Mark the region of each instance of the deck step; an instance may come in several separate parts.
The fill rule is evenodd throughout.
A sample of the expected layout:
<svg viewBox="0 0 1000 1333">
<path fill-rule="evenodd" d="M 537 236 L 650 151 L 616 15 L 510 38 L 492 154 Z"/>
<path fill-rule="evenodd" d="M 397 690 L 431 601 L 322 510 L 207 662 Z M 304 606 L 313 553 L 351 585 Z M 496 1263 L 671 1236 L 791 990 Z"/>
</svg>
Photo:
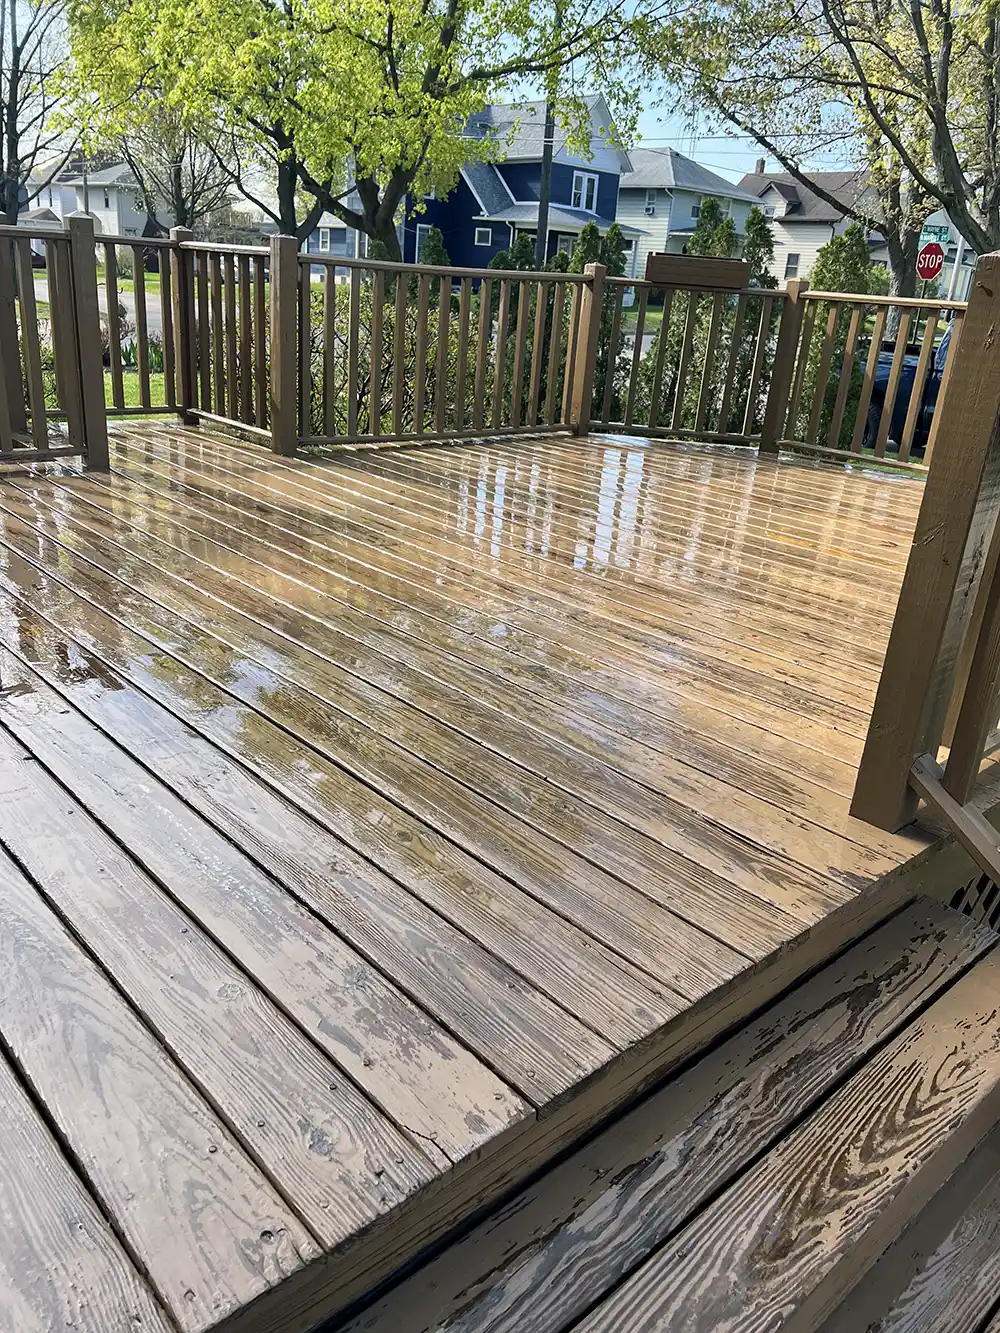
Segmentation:
<svg viewBox="0 0 1000 1333">
<path fill-rule="evenodd" d="M 909 906 L 720 1045 L 342 1327 L 350 1333 L 568 1333 L 709 1333 L 815 1329 L 1000 1119 L 1000 953 L 994 933 L 939 904 L 921 900 Z"/>
<path fill-rule="evenodd" d="M 983 1333 L 1000 1305 L 1000 1131 L 994 1131 L 972 1154 L 822 1327 L 822 1333 Z"/>
</svg>

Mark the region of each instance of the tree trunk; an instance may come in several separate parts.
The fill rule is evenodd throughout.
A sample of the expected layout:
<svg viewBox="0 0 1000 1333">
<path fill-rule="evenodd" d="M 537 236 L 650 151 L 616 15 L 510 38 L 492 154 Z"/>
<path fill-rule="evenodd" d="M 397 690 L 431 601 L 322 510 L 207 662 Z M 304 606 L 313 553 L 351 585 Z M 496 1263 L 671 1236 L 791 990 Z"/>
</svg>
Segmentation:
<svg viewBox="0 0 1000 1333">
<path fill-rule="evenodd" d="M 297 170 L 294 158 L 289 157 L 280 159 L 277 168 L 276 193 L 277 197 L 279 230 L 282 235 L 297 236 L 296 198 Z"/>
<path fill-rule="evenodd" d="M 535 265 L 538 270 L 543 269 L 547 260 L 547 247 L 548 225 L 551 189 L 554 130 L 554 102 L 549 98 L 546 103 L 539 191 L 539 198 L 535 250 Z"/>
</svg>

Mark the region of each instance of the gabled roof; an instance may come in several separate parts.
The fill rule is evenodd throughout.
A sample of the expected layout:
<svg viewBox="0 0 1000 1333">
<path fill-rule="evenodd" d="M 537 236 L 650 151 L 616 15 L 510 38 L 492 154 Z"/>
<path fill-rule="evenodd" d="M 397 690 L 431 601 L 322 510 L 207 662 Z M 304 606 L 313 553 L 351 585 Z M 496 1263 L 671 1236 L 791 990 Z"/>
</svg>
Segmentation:
<svg viewBox="0 0 1000 1333">
<path fill-rule="evenodd" d="M 495 135 L 501 148 L 503 161 L 540 160 L 542 153 L 545 117 L 545 100 L 490 106 L 470 117 L 465 129 L 466 136 L 477 138 Z M 581 98 L 589 114 L 592 128 L 591 146 L 594 151 L 603 148 L 617 156 L 621 172 L 630 170 L 631 165 L 628 154 L 614 145 L 614 134 L 610 111 L 602 94 L 588 94 Z M 553 141 L 553 156 L 556 161 L 561 157 L 576 156 L 568 147 L 568 132 L 556 122 Z"/>
<path fill-rule="evenodd" d="M 741 188 L 761 199 L 770 189 L 788 202 L 784 218 L 796 222 L 834 223 L 842 220 L 842 213 L 799 182 L 790 173 L 749 173 L 739 183 Z M 856 171 L 810 173 L 811 178 L 829 193 L 850 205 L 854 205 L 869 188 L 864 171 Z"/>
<path fill-rule="evenodd" d="M 661 188 L 669 190 L 678 189 L 716 197 L 756 201 L 755 195 L 728 181 L 672 148 L 638 148 L 629 153 L 633 170 L 622 175 L 619 188 Z"/>
<path fill-rule="evenodd" d="M 491 214 L 513 202 L 513 196 L 501 175 L 491 163 L 472 163 L 463 168 L 462 175 L 484 213 Z"/>
<path fill-rule="evenodd" d="M 121 163 L 87 174 L 87 184 L 93 186 L 118 186 L 130 188 L 136 188 L 138 182 L 132 170 L 125 163 Z M 84 177 L 80 175 L 58 183 L 75 187 L 84 185 Z"/>
</svg>

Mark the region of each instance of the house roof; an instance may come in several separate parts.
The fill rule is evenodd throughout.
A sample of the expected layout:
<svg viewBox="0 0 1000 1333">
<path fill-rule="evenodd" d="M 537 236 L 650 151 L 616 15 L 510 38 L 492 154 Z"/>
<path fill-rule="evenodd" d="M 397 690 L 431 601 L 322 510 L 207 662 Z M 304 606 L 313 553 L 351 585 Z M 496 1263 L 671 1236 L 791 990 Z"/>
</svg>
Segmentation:
<svg viewBox="0 0 1000 1333">
<path fill-rule="evenodd" d="M 842 213 L 799 182 L 790 173 L 749 173 L 739 183 L 740 187 L 759 198 L 772 189 L 788 202 L 784 217 L 792 221 L 812 222 L 826 224 L 841 221 Z M 812 179 L 831 194 L 849 204 L 855 204 L 869 187 L 864 171 L 812 172 Z"/>
<path fill-rule="evenodd" d="M 136 187 L 138 182 L 132 170 L 124 162 L 109 167 L 89 173 L 87 177 L 87 184 L 91 186 L 109 186 Z M 84 177 L 80 175 L 59 183 L 71 186 L 84 186 Z"/>
<path fill-rule="evenodd" d="M 17 225 L 34 226 L 50 224 L 54 226 L 61 226 L 62 218 L 49 207 L 37 207 L 25 210 L 18 215 Z"/>
<path fill-rule="evenodd" d="M 638 148 L 630 151 L 632 170 L 622 174 L 619 188 L 655 188 L 688 190 L 699 194 L 725 198 L 756 200 L 756 195 L 728 181 L 672 148 Z"/>
<path fill-rule="evenodd" d="M 481 139 L 492 133 L 502 146 L 504 160 L 539 160 L 542 154 L 546 104 L 543 100 L 489 106 L 469 118 L 465 130 L 467 136 Z M 581 99 L 590 116 L 593 148 L 604 146 L 618 155 L 620 170 L 628 171 L 631 165 L 629 156 L 613 143 L 613 128 L 610 112 L 603 96 L 597 93 L 584 95 Z M 557 160 L 562 156 L 576 156 L 568 147 L 568 132 L 557 120 L 553 140 L 553 157 Z"/>
<path fill-rule="evenodd" d="M 596 223 L 600 231 L 607 231 L 612 224 L 608 220 L 587 211 L 560 205 L 549 205 L 549 230 L 579 231 L 590 222 Z M 511 203 L 494 213 L 483 215 L 483 220 L 515 223 L 520 226 L 538 225 L 538 202 Z M 637 229 L 618 223 L 620 230 L 627 236 L 636 236 L 640 234 Z"/>
<path fill-rule="evenodd" d="M 511 204 L 513 197 L 502 177 L 491 163 L 472 163 L 463 168 L 462 175 L 483 211 L 488 214 L 496 212 Z"/>
</svg>

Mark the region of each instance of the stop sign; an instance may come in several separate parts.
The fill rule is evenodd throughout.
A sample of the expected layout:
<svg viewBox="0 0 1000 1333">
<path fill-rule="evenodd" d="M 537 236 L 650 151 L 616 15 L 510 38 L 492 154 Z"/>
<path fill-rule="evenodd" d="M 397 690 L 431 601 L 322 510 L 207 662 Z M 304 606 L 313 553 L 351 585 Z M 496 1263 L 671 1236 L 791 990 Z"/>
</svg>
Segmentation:
<svg viewBox="0 0 1000 1333">
<path fill-rule="evenodd" d="M 942 270 L 945 258 L 945 253 L 941 245 L 936 242 L 930 242 L 921 248 L 917 257 L 916 268 L 919 278 L 925 281 L 930 281 L 936 278 Z"/>
</svg>

